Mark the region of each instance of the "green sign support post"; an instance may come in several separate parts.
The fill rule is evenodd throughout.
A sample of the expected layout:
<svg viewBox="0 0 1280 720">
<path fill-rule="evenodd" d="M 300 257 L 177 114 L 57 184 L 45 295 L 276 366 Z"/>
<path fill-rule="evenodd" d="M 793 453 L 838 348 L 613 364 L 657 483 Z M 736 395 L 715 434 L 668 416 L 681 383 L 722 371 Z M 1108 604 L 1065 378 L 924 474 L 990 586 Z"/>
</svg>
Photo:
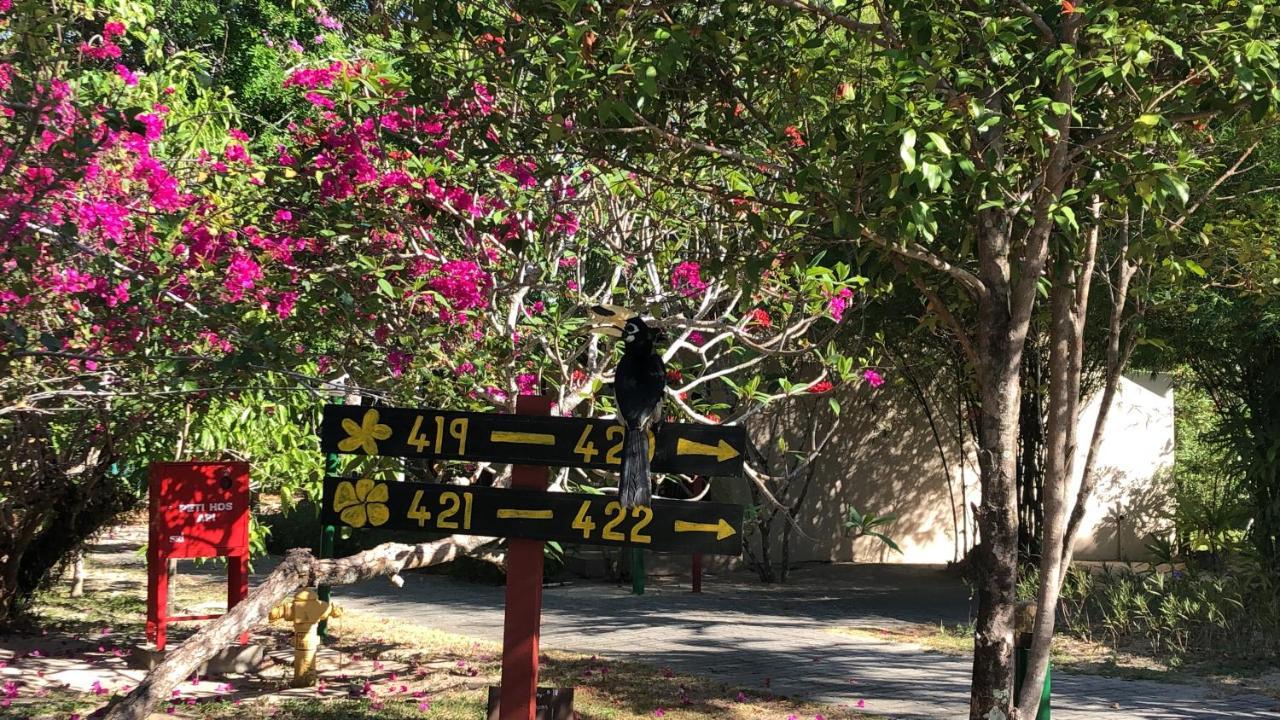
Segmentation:
<svg viewBox="0 0 1280 720">
<path fill-rule="evenodd" d="M 324 559 L 333 557 L 336 531 L 336 527 L 331 524 L 323 524 L 321 534 L 319 552 L 319 558 Z M 338 455 L 334 453 L 327 453 L 326 458 L 326 474 L 336 474 L 340 466 L 340 460 Z M 317 589 L 318 598 L 322 601 L 328 602 L 331 594 L 331 589 L 329 585 L 320 585 Z M 327 638 L 327 619 L 320 621 L 317 625 L 318 635 L 322 638 Z"/>
</svg>

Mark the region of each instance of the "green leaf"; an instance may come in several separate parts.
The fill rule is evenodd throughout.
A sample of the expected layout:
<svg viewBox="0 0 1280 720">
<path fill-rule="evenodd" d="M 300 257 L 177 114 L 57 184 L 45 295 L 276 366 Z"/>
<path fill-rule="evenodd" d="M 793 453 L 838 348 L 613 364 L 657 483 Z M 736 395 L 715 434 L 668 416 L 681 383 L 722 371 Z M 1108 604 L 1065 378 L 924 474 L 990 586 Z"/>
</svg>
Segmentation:
<svg viewBox="0 0 1280 720">
<path fill-rule="evenodd" d="M 1264 15 L 1266 11 L 1266 5 L 1263 3 L 1256 3 L 1251 8 L 1250 15 L 1246 22 L 1247 29 L 1252 30 L 1257 30 L 1260 26 Z"/>
<path fill-rule="evenodd" d="M 941 169 L 936 164 L 925 162 L 920 165 L 921 172 L 931 192 L 932 191 L 937 191 L 941 185 L 943 180 Z"/>
<path fill-rule="evenodd" d="M 947 156 L 951 156 L 951 150 L 943 137 L 939 134 L 935 132 L 927 132 L 926 134 L 936 149 L 943 154 Z"/>
<path fill-rule="evenodd" d="M 882 533 L 874 532 L 869 532 L 865 534 L 879 540 L 896 552 L 901 553 L 902 551 L 895 541 Z"/>
<path fill-rule="evenodd" d="M 1190 271 L 1199 277 L 1205 277 L 1206 273 L 1205 269 L 1195 261 L 1190 259 L 1187 259 L 1183 261 L 1184 266 Z"/>
<path fill-rule="evenodd" d="M 1135 120 L 1135 124 L 1143 125 L 1149 127 L 1153 127 L 1159 124 L 1161 116 L 1157 114 L 1152 114 L 1148 113 L 1140 116 Z"/>
<path fill-rule="evenodd" d="M 378 278 L 377 283 L 380 292 L 388 297 L 393 298 L 395 297 L 395 293 L 391 284 L 384 278 Z"/>
<path fill-rule="evenodd" d="M 916 132 L 912 129 L 907 129 L 904 134 L 900 146 L 899 152 L 906 172 L 912 172 L 916 166 L 916 156 L 915 145 L 917 137 Z"/>
</svg>

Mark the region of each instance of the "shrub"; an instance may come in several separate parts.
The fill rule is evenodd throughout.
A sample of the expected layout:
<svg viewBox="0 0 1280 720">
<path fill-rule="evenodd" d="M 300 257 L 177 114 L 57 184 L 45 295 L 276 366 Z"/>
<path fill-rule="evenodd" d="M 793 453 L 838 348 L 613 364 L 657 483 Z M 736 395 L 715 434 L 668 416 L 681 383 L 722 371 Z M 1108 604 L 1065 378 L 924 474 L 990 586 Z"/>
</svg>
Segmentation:
<svg viewBox="0 0 1280 720">
<path fill-rule="evenodd" d="M 1100 570 L 1073 566 L 1065 582 L 1059 608 L 1060 628 L 1069 635 L 1107 643 L 1114 648 L 1153 654 L 1177 665 L 1191 658 L 1265 660 L 1273 662 L 1280 647 L 1280 589 L 1275 578 L 1253 559 L 1244 558 L 1222 570 L 1202 570 L 1194 568 L 1136 570 L 1128 567 L 1104 565 Z M 1034 570 L 1019 581 L 1019 596 L 1033 598 L 1036 581 Z"/>
</svg>

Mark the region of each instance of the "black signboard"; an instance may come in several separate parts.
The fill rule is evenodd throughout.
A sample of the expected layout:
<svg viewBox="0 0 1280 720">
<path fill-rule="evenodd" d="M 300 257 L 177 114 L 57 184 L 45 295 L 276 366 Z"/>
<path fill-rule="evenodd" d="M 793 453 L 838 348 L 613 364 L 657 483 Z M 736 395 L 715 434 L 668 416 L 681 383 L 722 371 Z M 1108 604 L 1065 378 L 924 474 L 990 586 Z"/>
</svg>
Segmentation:
<svg viewBox="0 0 1280 720">
<path fill-rule="evenodd" d="M 600 419 L 460 412 L 420 409 L 326 405 L 319 434 L 322 452 L 494 462 L 620 470 L 625 429 L 620 423 Z M 747 437 L 742 427 L 667 423 L 660 425 L 650 441 L 651 468 L 653 472 L 723 476 L 741 476 Z"/>
<path fill-rule="evenodd" d="M 321 524 L 362 528 L 367 527 L 544 540 L 578 544 L 628 546 L 654 550 L 736 555 L 741 552 L 742 507 L 730 504 L 654 499 L 650 507 L 623 508 L 614 495 L 576 494 L 531 490 L 329 477 L 324 480 Z"/>
</svg>

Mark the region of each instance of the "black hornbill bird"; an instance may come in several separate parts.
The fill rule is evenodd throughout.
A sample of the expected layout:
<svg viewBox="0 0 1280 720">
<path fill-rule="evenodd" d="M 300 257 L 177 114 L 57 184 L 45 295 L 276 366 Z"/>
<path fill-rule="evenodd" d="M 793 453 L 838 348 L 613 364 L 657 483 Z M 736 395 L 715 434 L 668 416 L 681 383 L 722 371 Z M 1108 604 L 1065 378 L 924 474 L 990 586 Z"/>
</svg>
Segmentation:
<svg viewBox="0 0 1280 720">
<path fill-rule="evenodd" d="M 665 365 L 655 346 L 661 335 L 659 331 L 648 326 L 638 314 L 613 306 L 597 306 L 592 309 L 598 320 L 609 324 L 594 330 L 613 336 L 620 336 L 624 344 L 624 351 L 615 371 L 614 388 L 620 416 L 625 426 L 625 431 L 619 494 L 619 501 L 623 507 L 650 506 L 651 486 L 649 471 L 649 433 L 663 418 L 662 401 L 666 383 Z"/>
</svg>

